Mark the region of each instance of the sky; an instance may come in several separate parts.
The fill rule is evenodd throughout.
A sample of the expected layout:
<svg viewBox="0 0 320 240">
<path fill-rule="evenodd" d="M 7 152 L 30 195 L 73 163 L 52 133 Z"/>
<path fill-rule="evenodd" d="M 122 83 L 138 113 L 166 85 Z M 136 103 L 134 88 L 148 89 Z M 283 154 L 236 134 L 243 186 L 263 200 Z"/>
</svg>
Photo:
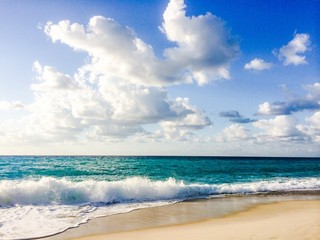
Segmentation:
<svg viewBox="0 0 320 240">
<path fill-rule="evenodd" d="M 0 155 L 196 155 L 231 156 L 320 156 L 320 2 L 315 0 L 299 1 L 225 0 L 198 1 L 194 0 L 139 0 L 123 1 L 71 0 L 67 1 L 13 0 L 0 0 L 0 29 L 2 33 L 0 40 Z"/>
</svg>

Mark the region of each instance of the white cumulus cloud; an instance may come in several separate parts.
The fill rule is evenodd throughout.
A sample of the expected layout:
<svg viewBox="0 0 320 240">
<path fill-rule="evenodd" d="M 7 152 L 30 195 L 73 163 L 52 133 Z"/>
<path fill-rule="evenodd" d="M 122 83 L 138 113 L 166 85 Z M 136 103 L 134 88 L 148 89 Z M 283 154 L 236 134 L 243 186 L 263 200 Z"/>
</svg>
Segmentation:
<svg viewBox="0 0 320 240">
<path fill-rule="evenodd" d="M 263 115 L 271 115 L 276 112 L 278 112 L 278 109 L 268 102 L 265 102 L 259 105 L 258 114 Z"/>
<path fill-rule="evenodd" d="M 185 10 L 186 6 L 183 0 L 171 0 L 163 15 L 164 21 L 162 25 L 162 30 L 170 41 L 177 43 L 177 47 L 166 49 L 165 54 L 170 65 L 180 68 L 184 66 L 190 71 L 191 77 L 201 85 L 216 79 L 226 79 L 230 78 L 228 67 L 230 61 L 236 57 L 239 52 L 239 46 L 226 27 L 224 22 L 216 16 L 209 13 L 204 15 L 188 17 Z"/>
<path fill-rule="evenodd" d="M 219 142 L 238 141 L 241 141 L 249 139 L 250 136 L 249 131 L 248 129 L 247 129 L 242 125 L 235 123 L 237 124 L 232 124 L 224 129 L 223 130 L 221 133 L 217 134 L 216 139 Z"/>
<path fill-rule="evenodd" d="M 165 88 L 149 87 L 113 80 L 113 81 L 101 74 L 93 83 L 81 74 L 81 70 L 73 76 L 66 75 L 49 66 L 43 66 L 37 61 L 34 68 L 37 72 L 37 79 L 40 83 L 30 85 L 36 99 L 28 107 L 29 114 L 19 121 L 15 121 L 11 127 L 6 127 L 7 136 L 17 140 L 27 139 L 31 141 L 77 141 L 81 139 L 100 141 L 109 141 L 137 135 L 147 135 L 159 138 L 159 134 L 154 135 L 145 131 L 143 125 L 150 123 L 160 124 L 160 129 L 165 129 L 166 133 L 174 129 L 181 135 L 186 135 L 185 132 L 192 136 L 193 131 L 209 126 L 211 122 L 201 109 L 191 104 L 187 98 L 170 98 Z M 7 108 L 12 107 L 18 107 L 19 103 L 0 102 L 0 106 Z M 166 134 L 162 134 L 162 138 L 166 138 Z"/>
<path fill-rule="evenodd" d="M 316 101 L 320 101 L 320 82 L 316 82 L 313 84 L 309 84 L 305 86 L 305 89 L 310 93 L 307 96 L 308 99 L 312 99 Z"/>
<path fill-rule="evenodd" d="M 191 105 L 188 98 L 176 98 L 174 104 L 173 102 L 173 107 L 177 113 L 183 114 L 179 117 L 174 119 L 166 120 L 160 122 L 161 129 L 155 132 L 154 137 L 157 138 L 161 138 L 173 140 L 184 141 L 189 140 L 195 136 L 193 131 L 202 129 L 213 124 L 211 121 L 205 114 L 202 110 L 196 107 Z"/>
<path fill-rule="evenodd" d="M 34 71 L 38 74 L 37 78 L 39 81 L 39 83 L 33 84 L 31 86 L 32 89 L 36 91 L 40 91 L 63 90 L 74 90 L 77 88 L 77 84 L 73 79 L 71 76 L 59 72 L 51 66 L 46 66 L 42 67 L 38 61 L 36 61 L 33 66 Z"/>
<path fill-rule="evenodd" d="M 299 140 L 304 137 L 303 136 L 302 132 L 297 128 L 298 122 L 296 118 L 292 116 L 283 115 L 277 116 L 275 118 L 268 120 L 262 119 L 264 120 L 259 120 L 253 123 L 253 126 L 262 130 L 262 131 L 263 132 L 259 133 L 258 138 L 262 141 L 288 141 Z"/>
<path fill-rule="evenodd" d="M 194 82 L 201 85 L 220 79 L 230 79 L 229 69 L 231 61 L 239 54 L 239 47 L 237 42 L 221 19 L 210 13 L 198 16 L 186 16 L 186 6 L 183 0 L 171 0 L 168 5 L 163 15 L 161 30 L 174 47 L 164 49 L 162 58 L 155 55 L 153 47 L 142 40 L 132 28 L 121 25 L 113 19 L 100 16 L 93 16 L 87 24 L 73 23 L 68 20 L 63 20 L 57 23 L 49 22 L 43 28 L 45 33 L 54 43 L 58 42 L 67 45 L 75 51 L 81 51 L 87 53 L 86 63 L 73 74 L 66 74 L 51 66 L 42 65 L 36 60 L 33 66 L 36 75 L 36 81 L 30 87 L 35 100 L 27 106 L 28 114 L 19 120 L 12 122 L 11 127 L 2 125 L 0 129 L 6 129 L 6 135 L 13 139 L 43 142 L 50 141 L 106 141 L 141 136 L 148 138 L 184 141 L 193 139 L 197 131 L 213 124 L 202 109 L 192 104 L 188 98 L 182 97 L 171 98 L 165 86 Z M 0 102 L 0 108 L 19 107 L 19 103 Z M 150 132 L 145 130 L 144 124 L 152 124 L 158 127 Z"/>
<path fill-rule="evenodd" d="M 244 69 L 247 70 L 255 70 L 259 71 L 269 69 L 272 67 L 272 63 L 265 62 L 263 59 L 259 58 L 256 58 L 252 60 L 248 63 L 244 65 Z"/>
<path fill-rule="evenodd" d="M 298 65 L 305 64 L 307 63 L 306 58 L 303 54 L 308 50 L 311 44 L 310 37 L 308 34 L 302 33 L 300 34 L 295 34 L 294 38 L 286 45 L 282 46 L 279 50 L 277 54 L 280 61 L 282 61 L 284 65 Z"/>
<path fill-rule="evenodd" d="M 0 110 L 6 110 L 15 109 L 19 109 L 17 110 L 25 108 L 25 106 L 22 102 L 18 101 L 0 101 Z"/>
<path fill-rule="evenodd" d="M 312 141 L 316 143 L 320 143 L 320 111 L 317 111 L 319 112 L 315 112 L 311 117 L 306 118 L 306 123 L 308 124 L 299 124 L 297 127 L 298 129 L 309 137 L 310 137 Z"/>
<path fill-rule="evenodd" d="M 180 83 L 188 83 L 194 80 L 200 85 L 219 79 L 230 79 L 228 67 L 230 63 L 237 55 L 239 51 L 239 46 L 221 19 L 209 13 L 205 15 L 187 17 L 185 11 L 186 6 L 182 0 L 171 0 L 168 5 L 163 15 L 164 21 L 161 28 L 169 41 L 176 43 L 176 47 L 168 48 L 164 50 L 165 59 L 156 58 L 153 48 L 137 36 L 133 29 L 122 26 L 113 19 L 97 16 L 91 18 L 87 26 L 76 23 L 72 23 L 68 20 L 63 20 L 56 24 L 48 22 L 45 27 L 45 33 L 55 42 L 59 41 L 70 46 L 75 50 L 87 52 L 91 58 L 91 63 L 83 68 L 91 74 L 102 74 L 111 78 L 116 78 L 127 82 L 149 86 L 162 86 Z"/>
</svg>

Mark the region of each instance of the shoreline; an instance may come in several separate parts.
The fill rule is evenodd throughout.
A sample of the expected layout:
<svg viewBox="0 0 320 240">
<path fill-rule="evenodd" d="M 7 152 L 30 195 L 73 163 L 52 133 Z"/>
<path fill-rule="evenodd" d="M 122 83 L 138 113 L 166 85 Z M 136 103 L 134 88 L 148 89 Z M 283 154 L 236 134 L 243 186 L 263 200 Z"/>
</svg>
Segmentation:
<svg viewBox="0 0 320 240">
<path fill-rule="evenodd" d="M 180 224 L 154 228 L 150 228 L 131 231 L 96 235 L 77 238 L 75 240 L 130 240 L 134 239 L 145 240 L 151 239 L 160 240 L 164 239 L 171 240 L 188 240 L 199 239 L 204 240 L 219 239 L 229 240 L 234 239 L 240 240 L 255 239 L 263 240 L 270 239 L 312 240 L 320 240 L 320 201 L 316 200 L 302 201 L 294 200 L 289 201 L 261 204 L 240 212 L 235 213 L 225 216 L 193 223 Z"/>
<path fill-rule="evenodd" d="M 228 195 L 221 197 L 215 197 L 208 199 L 197 199 L 180 202 L 164 206 L 139 209 L 126 213 L 113 215 L 92 219 L 87 222 L 75 228 L 70 228 L 63 232 L 52 236 L 39 238 L 47 240 L 76 239 L 110 239 L 106 237 L 117 235 L 134 233 L 138 232 L 143 235 L 146 232 L 156 229 L 156 230 L 182 226 L 198 224 L 209 221 L 216 221 L 247 212 L 257 207 L 270 205 L 280 203 L 296 203 L 295 209 L 299 209 L 299 205 L 314 202 L 318 207 L 320 217 L 320 191 L 297 191 L 295 192 L 277 192 L 243 195 Z"/>
</svg>

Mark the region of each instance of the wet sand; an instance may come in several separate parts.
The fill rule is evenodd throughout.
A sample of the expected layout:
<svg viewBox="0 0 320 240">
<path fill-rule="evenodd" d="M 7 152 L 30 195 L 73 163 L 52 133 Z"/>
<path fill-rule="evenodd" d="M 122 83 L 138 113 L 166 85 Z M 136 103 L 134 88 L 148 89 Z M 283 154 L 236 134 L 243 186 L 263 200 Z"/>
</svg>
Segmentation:
<svg viewBox="0 0 320 240">
<path fill-rule="evenodd" d="M 239 240 L 256 239 L 262 240 L 267 239 L 316 240 L 320 239 L 320 201 L 290 201 L 288 202 L 281 202 L 258 205 L 247 210 L 225 216 L 199 222 L 138 230 L 125 232 L 97 235 L 80 238 L 77 240 L 132 240 L 136 239 L 143 240 L 189 240 L 200 239 L 204 240 L 221 239 L 228 240 L 235 239 Z"/>
<path fill-rule="evenodd" d="M 189 201 L 166 206 L 136 210 L 129 213 L 116 215 L 94 219 L 85 224 L 82 224 L 79 228 L 70 229 L 63 233 L 45 239 L 49 240 L 74 239 L 90 240 L 107 239 L 169 239 L 242 239 L 320 239 L 320 201 L 319 194 L 300 194 L 280 195 L 229 197 L 205 200 Z"/>
</svg>

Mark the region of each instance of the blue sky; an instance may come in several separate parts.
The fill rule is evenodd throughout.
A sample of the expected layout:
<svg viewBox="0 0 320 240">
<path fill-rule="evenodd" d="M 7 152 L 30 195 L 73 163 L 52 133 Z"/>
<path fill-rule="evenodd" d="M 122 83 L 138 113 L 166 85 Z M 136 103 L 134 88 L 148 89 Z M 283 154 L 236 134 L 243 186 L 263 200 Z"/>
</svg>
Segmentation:
<svg viewBox="0 0 320 240">
<path fill-rule="evenodd" d="M 181 155 L 252 155 L 275 156 L 320 156 L 320 64 L 319 47 L 320 31 L 318 22 L 320 5 L 318 1 L 264 1 L 205 1 L 183 0 L 159 1 L 2 1 L 0 3 L 0 26 L 3 36 L 0 40 L 0 131 L 0 154 L 96 154 Z"/>
</svg>

